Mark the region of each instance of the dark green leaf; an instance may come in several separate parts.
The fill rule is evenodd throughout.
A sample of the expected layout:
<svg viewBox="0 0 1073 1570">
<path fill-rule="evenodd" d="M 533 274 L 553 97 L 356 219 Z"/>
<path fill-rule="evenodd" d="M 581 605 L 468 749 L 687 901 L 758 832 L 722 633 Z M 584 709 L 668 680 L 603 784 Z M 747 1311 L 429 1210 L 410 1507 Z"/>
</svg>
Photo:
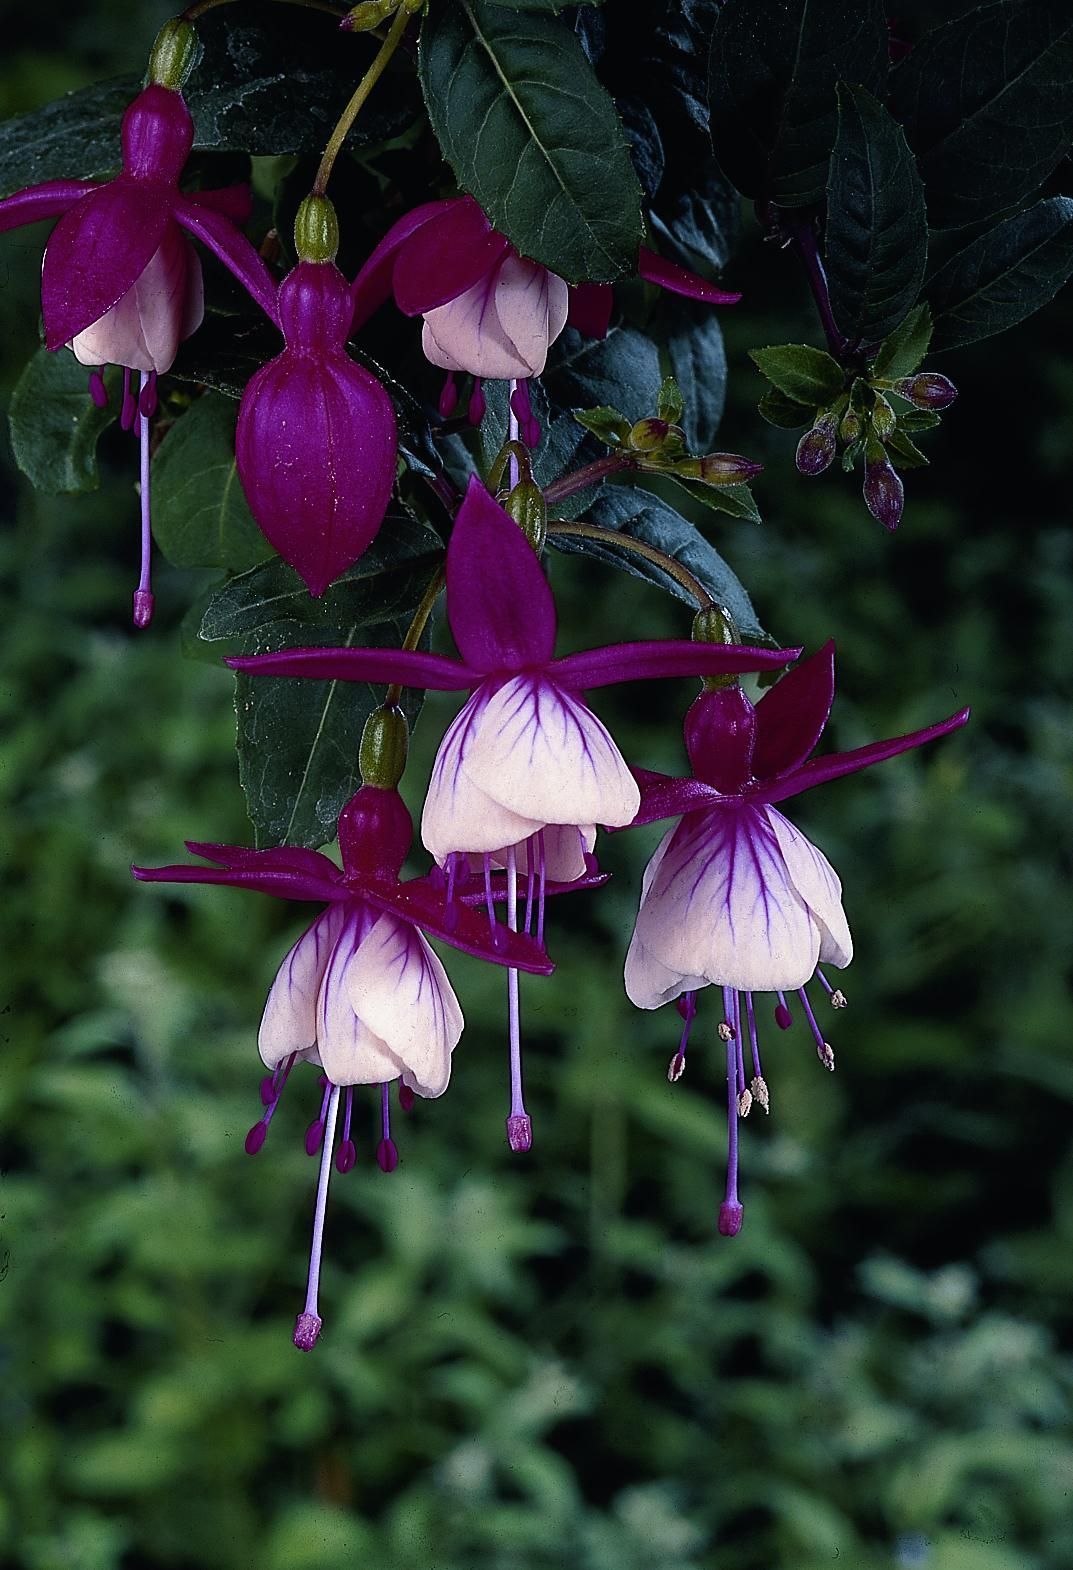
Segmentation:
<svg viewBox="0 0 1073 1570">
<path fill-rule="evenodd" d="M 153 534 L 167 560 L 180 567 L 218 567 L 241 573 L 274 554 L 250 513 L 237 471 L 234 446 L 236 405 L 221 394 L 211 392 L 200 398 L 171 428 L 154 455 L 152 466 Z"/>
<path fill-rule="evenodd" d="M 782 429 L 795 429 L 812 423 L 815 411 L 813 405 L 805 406 L 772 387 L 762 397 L 758 405 L 758 412 L 769 423 Z"/>
<path fill-rule="evenodd" d="M 880 346 L 873 365 L 874 374 L 879 378 L 892 380 L 912 374 L 920 365 L 927 354 L 932 332 L 931 310 L 926 300 L 914 308 Z"/>
<path fill-rule="evenodd" d="M 96 448 L 99 437 L 116 416 L 119 381 L 117 372 L 108 372 L 109 404 L 98 410 L 88 391 L 88 370 L 67 351 L 50 352 L 40 347 L 26 366 L 13 391 L 8 417 L 12 449 L 18 467 L 38 490 L 51 494 L 86 492 L 98 487 Z"/>
<path fill-rule="evenodd" d="M 813 407 L 819 407 L 830 403 L 842 392 L 845 378 L 842 369 L 831 355 L 813 346 L 789 344 L 750 351 L 750 356 L 761 372 L 778 390 L 790 398 Z"/>
<path fill-rule="evenodd" d="M 544 12 L 556 13 L 579 4 L 602 4 L 604 0 L 500 0 L 500 4 L 508 8 L 521 11 Z"/>
<path fill-rule="evenodd" d="M 711 448 L 722 419 L 726 395 L 727 365 L 720 324 L 711 307 L 668 293 L 661 299 L 659 322 L 668 364 L 680 388 L 684 401 L 684 414 L 672 422 L 682 425 L 689 451 L 706 454 Z"/>
<path fill-rule="evenodd" d="M 761 517 L 756 501 L 748 485 L 742 484 L 716 486 L 670 474 L 671 479 L 695 500 L 711 510 L 759 524 Z"/>
<path fill-rule="evenodd" d="M 262 315 L 236 318 L 208 312 L 199 330 L 182 344 L 170 373 L 179 380 L 205 386 L 237 399 L 241 397 L 248 381 L 262 366 L 281 352 L 283 344 L 280 334 Z"/>
<path fill-rule="evenodd" d="M 898 422 L 899 429 L 912 433 L 921 432 L 932 429 L 939 425 L 941 421 L 939 414 L 930 410 L 922 410 L 912 409 L 899 415 Z"/>
<path fill-rule="evenodd" d="M 1069 149 L 1073 136 L 1073 11 L 1066 0 L 996 0 L 935 29 L 916 46 L 895 74 L 891 108 L 905 126 L 924 179 L 932 224 L 955 226 L 983 220 L 1032 194 Z"/>
<path fill-rule="evenodd" d="M 825 249 L 831 303 L 836 320 L 845 337 L 873 344 L 893 332 L 915 303 L 924 274 L 927 256 L 927 228 L 922 184 L 902 129 L 865 89 L 839 84 L 838 135 L 830 161 Z"/>
<path fill-rule="evenodd" d="M 592 409 L 571 411 L 576 422 L 610 447 L 617 447 L 626 439 L 631 429 L 631 422 L 627 420 L 615 409 L 605 406 L 600 406 Z"/>
<path fill-rule="evenodd" d="M 928 466 L 929 460 L 914 443 L 904 427 L 900 425 L 885 438 L 885 444 L 890 454 L 897 460 L 896 465 L 897 469 L 911 469 Z"/>
<path fill-rule="evenodd" d="M 659 418 L 673 424 L 679 424 L 683 415 L 685 406 L 680 387 L 673 375 L 666 378 L 661 385 L 657 401 L 657 414 Z"/>
<path fill-rule="evenodd" d="M 1073 274 L 1073 198 L 1057 197 L 1042 201 L 998 225 L 952 258 L 925 286 L 934 317 L 933 349 L 948 349 L 1004 331 L 1042 307 Z"/>
<path fill-rule="evenodd" d="M 716 154 L 727 175 L 744 194 L 792 207 L 818 202 L 824 194 L 830 153 L 836 135 L 836 83 L 849 80 L 880 94 L 887 75 L 888 38 L 883 0 L 725 0 L 712 35 L 710 69 L 711 131 Z"/>
<path fill-rule="evenodd" d="M 434 11 L 421 34 L 420 75 L 430 121 L 458 180 L 521 251 L 571 281 L 616 279 L 634 272 L 641 238 L 640 189 L 611 99 L 599 83 L 567 21 L 518 12 L 480 0 L 457 0 Z"/>
<path fill-rule="evenodd" d="M 719 272 L 727 265 L 740 229 L 740 198 L 736 190 L 712 162 L 708 152 L 699 173 L 691 160 L 685 169 L 675 167 L 664 179 L 650 210 L 650 226 L 662 253 L 683 265 L 706 275 Z"/>
<path fill-rule="evenodd" d="M 25 186 L 59 178 L 88 178 L 109 172 L 120 164 L 119 128 L 123 112 L 141 85 L 133 76 L 98 83 L 70 94 L 31 112 L 13 117 L 0 124 L 0 197 Z"/>
<path fill-rule="evenodd" d="M 572 329 L 567 329 L 553 348 L 543 380 L 552 402 L 566 408 L 605 405 L 618 408 L 632 422 L 655 411 L 662 379 L 656 346 L 647 336 L 632 328 L 614 326 L 603 340 L 588 339 Z"/>
<path fill-rule="evenodd" d="M 759 624 L 747 592 L 726 562 L 693 525 L 659 497 L 625 486 L 608 486 L 589 512 L 592 523 L 653 546 L 679 562 L 701 582 L 717 602 L 729 610 L 744 640 L 771 642 Z M 656 565 L 612 544 L 551 534 L 548 540 L 559 550 L 594 556 L 633 576 L 655 584 L 687 603 L 694 603 L 686 589 Z"/>
</svg>

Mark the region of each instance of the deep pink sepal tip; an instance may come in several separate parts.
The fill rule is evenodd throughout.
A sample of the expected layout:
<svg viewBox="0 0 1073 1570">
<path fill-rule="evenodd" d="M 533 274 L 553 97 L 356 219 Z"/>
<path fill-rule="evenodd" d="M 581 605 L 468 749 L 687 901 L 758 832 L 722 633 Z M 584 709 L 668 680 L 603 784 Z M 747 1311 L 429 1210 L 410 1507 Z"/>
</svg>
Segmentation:
<svg viewBox="0 0 1073 1570">
<path fill-rule="evenodd" d="M 303 1351 L 311 1351 L 316 1344 L 322 1327 L 322 1320 L 318 1315 L 308 1312 L 302 1312 L 297 1316 L 293 1342 L 296 1348 Z"/>
</svg>

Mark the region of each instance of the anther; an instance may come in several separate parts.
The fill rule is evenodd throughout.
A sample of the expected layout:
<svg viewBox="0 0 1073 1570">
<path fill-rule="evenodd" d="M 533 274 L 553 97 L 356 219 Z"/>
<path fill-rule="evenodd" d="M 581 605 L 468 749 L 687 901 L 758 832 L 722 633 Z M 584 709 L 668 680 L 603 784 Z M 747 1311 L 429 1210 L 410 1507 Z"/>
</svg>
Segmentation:
<svg viewBox="0 0 1073 1570">
<path fill-rule="evenodd" d="M 260 1083 L 260 1097 L 262 1104 L 266 1107 L 271 1106 L 276 1099 L 276 1086 L 274 1074 L 268 1074 L 263 1077 Z"/>
<path fill-rule="evenodd" d="M 826 1041 L 822 1041 L 817 1044 L 816 1050 L 818 1058 L 825 1069 L 832 1073 L 835 1068 L 835 1055 L 832 1047 Z"/>
<path fill-rule="evenodd" d="M 676 1083 L 685 1074 L 686 1060 L 684 1053 L 679 1050 L 671 1059 L 667 1071 L 667 1078 L 670 1083 Z"/>
<path fill-rule="evenodd" d="M 733 1026 L 725 1020 L 717 1026 L 717 1032 L 719 1039 L 725 1043 L 729 1042 L 735 1038 L 735 1032 Z"/>
<path fill-rule="evenodd" d="M 252 1156 L 258 1153 L 263 1146 L 267 1136 L 268 1128 L 267 1120 L 263 1119 L 253 1125 L 247 1133 L 244 1147 L 247 1154 Z"/>
<path fill-rule="evenodd" d="M 104 409 L 108 403 L 108 394 L 105 385 L 101 367 L 91 371 L 88 383 L 90 394 L 93 402 L 98 409 Z"/>
<path fill-rule="evenodd" d="M 842 990 L 836 988 L 831 992 L 830 1001 L 832 1008 L 837 1010 L 844 1009 L 848 1004 L 848 999 Z"/>
<path fill-rule="evenodd" d="M 345 1118 L 342 1138 L 335 1157 L 335 1166 L 342 1175 L 352 1170 L 356 1163 L 357 1155 L 356 1147 L 350 1134 L 353 1102 L 353 1086 L 348 1086 L 346 1093 Z"/>
<path fill-rule="evenodd" d="M 515 1153 L 526 1153 L 532 1148 L 532 1130 L 531 1121 L 528 1114 L 511 1114 L 506 1120 L 507 1137 L 510 1149 Z"/>
<path fill-rule="evenodd" d="M 482 422 L 486 409 L 486 401 L 480 378 L 476 378 L 474 383 L 474 387 L 469 401 L 467 415 L 470 424 L 476 426 Z"/>
<path fill-rule="evenodd" d="M 739 1201 L 725 1201 L 719 1206 L 718 1219 L 718 1231 L 722 1236 L 731 1237 L 735 1236 L 740 1232 L 743 1220 L 743 1207 Z"/>
<path fill-rule="evenodd" d="M 744 1118 L 748 1116 L 752 1106 L 753 1096 L 747 1087 L 739 1093 L 737 1100 L 737 1110 L 740 1118 Z"/>
<path fill-rule="evenodd" d="M 753 1078 L 749 1087 L 753 1101 L 761 1106 L 766 1114 L 770 1114 L 770 1096 L 766 1081 L 759 1075 Z"/>
<path fill-rule="evenodd" d="M 408 1113 L 413 1109 L 415 1097 L 412 1088 L 404 1084 L 400 1083 L 398 1093 L 399 1104 L 402 1111 Z"/>
<path fill-rule="evenodd" d="M 453 414 L 458 402 L 458 390 L 453 372 L 448 374 L 439 396 L 438 407 L 439 413 L 442 418 L 447 419 Z"/>
<path fill-rule="evenodd" d="M 381 1138 L 376 1148 L 376 1160 L 380 1170 L 386 1174 L 392 1172 L 397 1168 L 399 1159 L 398 1150 L 391 1138 Z"/>
<path fill-rule="evenodd" d="M 774 1012 L 775 1021 L 779 1028 L 785 1030 L 791 1028 L 793 1021 L 793 1017 L 787 1005 L 784 993 L 780 991 L 777 995 L 779 1000 Z"/>
</svg>

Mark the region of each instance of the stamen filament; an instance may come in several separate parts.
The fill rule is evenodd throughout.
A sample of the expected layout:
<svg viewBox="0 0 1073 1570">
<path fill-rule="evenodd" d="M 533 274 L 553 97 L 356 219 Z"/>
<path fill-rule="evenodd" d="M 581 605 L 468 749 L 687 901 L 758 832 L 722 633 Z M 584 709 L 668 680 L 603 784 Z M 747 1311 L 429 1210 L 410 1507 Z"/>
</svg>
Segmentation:
<svg viewBox="0 0 1073 1570">
<path fill-rule="evenodd" d="M 154 598 L 151 589 L 151 556 L 152 542 L 150 516 L 150 465 L 149 420 L 146 414 L 139 412 L 137 416 L 140 453 L 140 468 L 141 558 L 139 584 L 133 595 L 133 623 L 138 628 L 146 628 L 153 618 Z M 139 395 L 149 384 L 145 373 L 139 373 Z"/>
<path fill-rule="evenodd" d="M 762 1078 L 763 1074 L 759 1052 L 753 996 L 749 990 L 744 993 L 746 1004 L 746 1013 L 750 1043 L 750 1051 L 754 1077 Z"/>
<path fill-rule="evenodd" d="M 507 972 L 508 992 L 508 1019 L 510 1062 L 511 1107 L 507 1122 L 508 1142 L 512 1150 L 518 1153 L 528 1151 L 532 1143 L 531 1123 L 524 1104 L 520 1032 L 520 1005 L 519 972 L 511 967 Z M 507 926 L 512 933 L 518 930 L 517 873 L 516 848 L 512 844 L 506 854 L 507 892 Z"/>
<path fill-rule="evenodd" d="M 737 1084 L 737 1049 L 734 1037 L 726 1040 L 727 1112 L 728 1146 L 726 1187 L 724 1200 L 719 1209 L 718 1230 L 722 1236 L 735 1236 L 741 1228 L 743 1209 L 738 1198 L 738 1107 Z"/>
<path fill-rule="evenodd" d="M 293 1344 L 300 1350 L 311 1351 L 316 1342 L 323 1324 L 318 1312 L 318 1295 L 326 1208 L 339 1099 L 339 1087 L 333 1084 L 329 1088 L 325 1133 L 318 1179 L 306 1296 L 304 1310 L 297 1318 Z"/>
</svg>

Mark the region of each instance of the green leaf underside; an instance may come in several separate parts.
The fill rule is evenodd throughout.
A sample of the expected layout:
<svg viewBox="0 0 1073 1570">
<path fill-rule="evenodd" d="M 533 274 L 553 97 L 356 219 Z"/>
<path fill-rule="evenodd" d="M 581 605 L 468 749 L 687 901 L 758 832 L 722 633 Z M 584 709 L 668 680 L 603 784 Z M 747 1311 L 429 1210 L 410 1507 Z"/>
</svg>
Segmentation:
<svg viewBox="0 0 1073 1570">
<path fill-rule="evenodd" d="M 726 173 L 747 197 L 766 197 L 790 207 L 817 203 L 824 194 L 829 157 L 836 133 L 836 83 L 849 80 L 879 94 L 887 76 L 887 33 L 882 0 L 726 0 L 713 30 L 709 79 L 712 137 L 717 157 Z"/>
<path fill-rule="evenodd" d="M 476 198 L 497 228 L 507 234 L 521 253 L 540 262 L 570 281 L 612 280 L 634 272 L 641 238 L 640 190 L 614 104 L 597 79 L 567 21 L 474 0 L 457 0 L 435 10 L 423 29 L 420 52 L 420 76 L 430 122 L 461 186 Z"/>
<path fill-rule="evenodd" d="M 688 569 L 733 617 L 743 638 L 753 641 L 772 641 L 760 626 L 748 594 L 728 564 L 695 526 L 660 498 L 625 486 L 608 486 L 590 511 L 590 522 L 656 547 Z M 549 540 L 558 550 L 592 556 L 646 582 L 653 583 L 688 604 L 694 604 L 690 593 L 655 564 L 612 544 L 580 538 L 551 535 Z"/>
<path fill-rule="evenodd" d="M 161 550 L 172 564 L 182 567 L 218 567 L 241 573 L 274 554 L 249 510 L 238 474 L 234 450 L 235 404 L 221 393 L 210 392 L 196 401 L 189 411 L 170 429 L 154 456 L 151 475 L 153 534 Z"/>
<path fill-rule="evenodd" d="M 32 356 L 13 390 L 8 416 L 13 455 L 20 470 L 37 489 L 48 494 L 80 493 L 96 489 L 99 481 L 96 451 L 100 436 L 116 417 L 119 388 L 119 372 L 110 371 L 105 381 L 110 393 L 108 406 L 98 410 L 88 391 L 89 371 L 66 350 L 51 352 L 41 347 Z"/>
<path fill-rule="evenodd" d="M 1067 0 L 998 0 L 940 26 L 919 42 L 893 76 L 892 110 L 906 126 L 923 175 L 932 224 L 951 227 L 981 221 L 1033 193 L 1068 150 L 1073 137 L 1073 12 Z"/>
<path fill-rule="evenodd" d="M 655 413 L 662 381 L 658 350 L 650 338 L 632 327 L 611 327 L 604 339 L 589 339 L 572 329 L 567 329 L 554 346 L 543 381 L 553 403 L 565 408 L 585 408 L 607 406 L 618 409 L 631 422 Z"/>
<path fill-rule="evenodd" d="M 873 365 L 874 374 L 878 377 L 892 380 L 909 375 L 916 371 L 926 356 L 932 335 L 932 321 L 930 305 L 925 301 L 914 308 L 897 328 L 881 344 Z"/>
<path fill-rule="evenodd" d="M 986 232 L 946 263 L 925 287 L 934 317 L 933 349 L 950 349 L 1009 329 L 1047 303 L 1073 273 L 1073 198 L 1055 197 L 1040 202 Z"/>
<path fill-rule="evenodd" d="M 813 407 L 829 404 L 842 392 L 845 379 L 844 372 L 831 355 L 811 345 L 789 344 L 750 351 L 750 357 L 764 376 L 780 392 L 789 398 Z"/>
<path fill-rule="evenodd" d="M 23 187 L 58 178 L 90 178 L 114 170 L 120 163 L 119 131 L 122 114 L 141 84 L 138 78 L 124 76 L 73 92 L 36 110 L 0 122 L 0 197 Z"/>
<path fill-rule="evenodd" d="M 756 501 L 748 485 L 742 484 L 714 486 L 676 475 L 670 474 L 665 477 L 688 493 L 692 498 L 710 510 L 759 524 L 762 520 Z"/>
<path fill-rule="evenodd" d="M 838 135 L 830 161 L 825 249 L 831 304 L 837 324 L 847 338 L 873 344 L 886 336 L 900 324 L 915 303 L 924 274 L 927 256 L 927 231 L 922 182 L 901 128 L 881 105 L 864 89 L 839 84 Z"/>
</svg>

